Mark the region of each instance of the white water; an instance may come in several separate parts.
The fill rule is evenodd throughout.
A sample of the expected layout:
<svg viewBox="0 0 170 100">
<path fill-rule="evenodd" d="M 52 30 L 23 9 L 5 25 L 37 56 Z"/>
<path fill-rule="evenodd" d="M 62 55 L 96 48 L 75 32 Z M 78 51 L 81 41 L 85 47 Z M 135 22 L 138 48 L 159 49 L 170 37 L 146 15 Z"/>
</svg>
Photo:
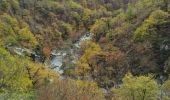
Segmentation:
<svg viewBox="0 0 170 100">
<path fill-rule="evenodd" d="M 69 58 L 72 58 L 72 61 L 69 61 L 74 64 L 75 63 L 76 63 L 78 59 L 77 54 L 74 49 L 79 49 L 82 43 L 86 41 L 88 41 L 92 39 L 92 34 L 90 33 L 88 33 L 84 35 L 75 43 L 74 44 L 73 50 L 72 48 L 70 48 L 66 51 L 64 50 L 58 51 L 58 52 L 54 50 L 51 55 L 53 56 L 52 60 L 51 61 L 51 65 L 53 69 L 54 67 L 54 71 L 55 70 L 61 74 L 65 71 L 62 69 L 63 65 L 63 61 L 67 55 L 71 57 Z M 66 67 L 70 67 L 68 66 L 63 66 Z"/>
<path fill-rule="evenodd" d="M 83 42 L 91 40 L 93 36 L 92 35 L 91 33 L 88 33 L 79 38 L 79 40 L 75 43 L 73 44 L 73 48 L 71 48 L 71 47 L 66 50 L 64 49 L 59 51 L 55 50 L 52 51 L 51 54 L 52 57 L 51 58 L 50 64 L 51 68 L 58 72 L 59 74 L 63 74 L 64 72 L 63 67 L 62 69 L 64 60 L 67 57 L 71 58 L 68 60 L 70 60 L 69 63 L 71 64 L 75 64 L 77 61 L 78 60 L 77 49 L 80 49 L 80 47 Z M 16 54 L 22 56 L 26 54 L 33 54 L 35 58 L 34 58 L 36 62 L 41 62 L 40 57 L 41 59 L 41 56 L 36 54 L 36 52 L 34 52 L 31 50 L 26 48 L 16 47 L 9 47 L 7 48 L 11 50 Z M 68 66 L 63 66 L 68 68 L 70 67 Z"/>
<path fill-rule="evenodd" d="M 91 34 L 93 33 L 88 33 L 84 35 L 74 44 L 77 48 L 80 48 L 81 43 L 85 42 L 86 41 L 92 40 L 93 35 Z"/>
<path fill-rule="evenodd" d="M 59 73 L 59 74 L 63 74 L 64 71 L 62 70 L 63 60 L 66 55 L 66 53 L 64 52 L 60 52 L 62 51 L 58 52 L 55 50 L 53 50 L 51 54 L 52 56 L 51 61 L 51 65 L 52 69 L 53 69 Z"/>
</svg>

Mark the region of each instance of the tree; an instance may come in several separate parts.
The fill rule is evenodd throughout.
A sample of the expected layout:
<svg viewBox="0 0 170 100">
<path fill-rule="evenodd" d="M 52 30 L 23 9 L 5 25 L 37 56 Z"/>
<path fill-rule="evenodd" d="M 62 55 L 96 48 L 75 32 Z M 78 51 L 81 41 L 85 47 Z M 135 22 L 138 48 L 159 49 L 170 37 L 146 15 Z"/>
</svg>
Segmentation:
<svg viewBox="0 0 170 100">
<path fill-rule="evenodd" d="M 101 18 L 100 20 L 96 20 L 96 21 L 92 27 L 91 28 L 90 32 L 94 34 L 96 41 L 98 41 L 99 40 L 101 36 L 105 36 L 106 33 L 108 29 L 108 25 L 104 19 L 102 20 Z M 106 20 L 107 20 L 107 19 L 106 18 Z"/>
<path fill-rule="evenodd" d="M 89 81 L 86 81 L 78 80 L 77 79 L 76 84 L 81 94 L 84 94 L 84 99 L 87 100 L 104 100 L 104 95 L 102 90 L 98 87 L 97 83 Z"/>
<path fill-rule="evenodd" d="M 163 0 L 163 9 L 166 11 L 168 11 L 168 6 L 170 2 L 168 1 L 170 0 Z"/>
<path fill-rule="evenodd" d="M 162 95 L 161 99 L 164 100 L 169 100 L 170 98 L 170 80 L 169 80 L 165 81 L 165 82 L 162 86 L 162 90 L 161 93 L 162 91 Z"/>
<path fill-rule="evenodd" d="M 150 50 L 155 54 L 153 54 L 155 58 L 159 56 L 159 58 L 155 60 L 160 72 L 164 73 L 164 67 L 163 67 L 165 63 L 168 59 L 170 54 L 169 50 L 165 47 L 169 45 L 170 34 L 169 36 L 169 13 L 161 10 L 154 10 L 150 15 L 142 24 L 142 25 L 138 27 L 134 33 L 134 38 L 135 42 L 147 44 L 147 42 L 151 46 L 146 48 L 150 48 Z"/>
<path fill-rule="evenodd" d="M 69 79 L 64 79 L 62 80 L 56 80 L 58 81 L 49 82 L 45 84 L 39 89 L 38 90 L 38 100 L 68 100 L 72 99 L 70 100 L 104 100 L 104 96 L 102 92 L 98 87 L 96 83 L 87 81 L 77 81 Z"/>
<path fill-rule="evenodd" d="M 37 41 L 33 34 L 30 30 L 29 26 L 24 22 L 20 20 L 20 21 L 15 18 L 12 17 L 6 13 L 2 14 L 4 15 L 0 15 L 0 33 L 1 37 L 0 37 L 4 42 L 5 47 L 7 45 L 22 45 L 26 47 L 35 47 L 37 45 Z"/>
<path fill-rule="evenodd" d="M 112 46 L 111 44 L 109 45 L 105 44 L 105 48 L 104 46 L 102 47 L 106 49 L 105 50 L 104 52 L 97 43 L 90 42 L 86 44 L 81 48 L 85 51 L 82 51 L 82 55 L 83 54 L 80 58 L 77 65 L 79 66 L 77 68 L 76 66 L 76 71 L 77 75 L 82 77 L 86 79 L 88 77 L 93 79 L 97 82 L 100 87 L 108 89 L 113 86 L 117 86 L 126 73 L 129 67 L 126 59 L 126 55 L 117 48 Z"/>
<path fill-rule="evenodd" d="M 32 80 L 30 80 L 28 75 L 27 72 L 25 64 L 26 66 L 26 64 L 24 60 L 19 58 L 20 57 L 15 57 L 15 58 L 11 55 L 5 49 L 1 48 L 0 49 L 0 95 L 3 100 L 3 98 L 10 99 L 17 100 L 17 98 L 25 98 L 33 97 L 31 89 L 32 89 Z"/>
<path fill-rule="evenodd" d="M 63 22 L 59 23 L 62 24 L 58 27 L 60 27 L 60 32 L 62 33 L 62 37 L 63 39 L 67 39 L 72 31 L 73 31 L 73 28 L 71 24 Z"/>
<path fill-rule="evenodd" d="M 113 89 L 113 93 L 117 96 L 121 98 L 120 100 L 156 100 L 158 97 L 159 90 L 158 85 L 151 77 L 147 76 L 143 76 L 135 77 L 130 74 L 128 74 L 124 77 L 123 82 L 123 84 L 119 87 L 121 88 Z"/>
<path fill-rule="evenodd" d="M 8 11 L 10 6 L 7 0 L 0 0 L 0 12 L 7 12 Z"/>
<path fill-rule="evenodd" d="M 137 40 L 141 41 L 145 39 L 145 40 L 148 39 L 152 41 L 155 41 L 153 40 L 158 41 L 159 39 L 160 33 L 157 33 L 159 29 L 155 27 L 157 26 L 165 24 L 164 25 L 166 24 L 169 17 L 169 14 L 168 13 L 161 10 L 157 10 L 153 12 L 152 12 L 148 19 L 145 20 L 141 26 L 137 28 L 134 34 L 134 39 Z"/>
<path fill-rule="evenodd" d="M 170 2 L 167 9 L 168 9 L 168 12 L 170 12 Z"/>
<path fill-rule="evenodd" d="M 88 75 L 88 74 L 91 69 L 89 63 L 88 63 L 92 57 L 101 52 L 101 49 L 99 45 L 93 42 L 87 42 L 86 44 L 85 42 L 84 48 L 85 46 L 84 51 L 84 53 L 83 54 L 78 62 L 78 67 L 76 69 L 76 73 L 80 75 Z"/>
</svg>

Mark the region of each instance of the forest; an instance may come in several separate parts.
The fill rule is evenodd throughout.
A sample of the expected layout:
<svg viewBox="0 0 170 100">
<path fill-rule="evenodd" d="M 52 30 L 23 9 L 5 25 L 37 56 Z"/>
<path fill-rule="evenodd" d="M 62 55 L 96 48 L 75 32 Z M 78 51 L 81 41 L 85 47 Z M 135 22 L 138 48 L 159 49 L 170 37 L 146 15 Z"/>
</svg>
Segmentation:
<svg viewBox="0 0 170 100">
<path fill-rule="evenodd" d="M 170 0 L 0 0 L 0 100 L 170 100 L 170 15 Z"/>
</svg>

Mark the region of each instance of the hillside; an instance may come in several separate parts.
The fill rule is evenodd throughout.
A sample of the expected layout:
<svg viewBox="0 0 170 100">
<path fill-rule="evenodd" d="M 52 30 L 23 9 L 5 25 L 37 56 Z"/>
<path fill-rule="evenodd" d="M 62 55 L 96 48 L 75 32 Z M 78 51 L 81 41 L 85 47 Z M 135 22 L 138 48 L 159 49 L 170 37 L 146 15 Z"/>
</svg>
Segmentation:
<svg viewBox="0 0 170 100">
<path fill-rule="evenodd" d="M 170 81 L 169 77 L 170 71 L 170 0 L 0 0 L 0 100 L 170 100 Z"/>
</svg>

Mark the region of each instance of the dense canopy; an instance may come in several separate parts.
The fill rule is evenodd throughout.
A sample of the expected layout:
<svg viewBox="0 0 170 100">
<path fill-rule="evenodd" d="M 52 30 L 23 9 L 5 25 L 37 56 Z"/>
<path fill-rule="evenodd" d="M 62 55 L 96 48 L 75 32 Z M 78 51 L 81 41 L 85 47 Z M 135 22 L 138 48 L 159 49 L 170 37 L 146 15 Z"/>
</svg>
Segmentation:
<svg viewBox="0 0 170 100">
<path fill-rule="evenodd" d="M 170 0 L 0 0 L 0 100 L 83 100 L 170 100 L 170 81 L 169 77 L 170 71 Z"/>
</svg>

